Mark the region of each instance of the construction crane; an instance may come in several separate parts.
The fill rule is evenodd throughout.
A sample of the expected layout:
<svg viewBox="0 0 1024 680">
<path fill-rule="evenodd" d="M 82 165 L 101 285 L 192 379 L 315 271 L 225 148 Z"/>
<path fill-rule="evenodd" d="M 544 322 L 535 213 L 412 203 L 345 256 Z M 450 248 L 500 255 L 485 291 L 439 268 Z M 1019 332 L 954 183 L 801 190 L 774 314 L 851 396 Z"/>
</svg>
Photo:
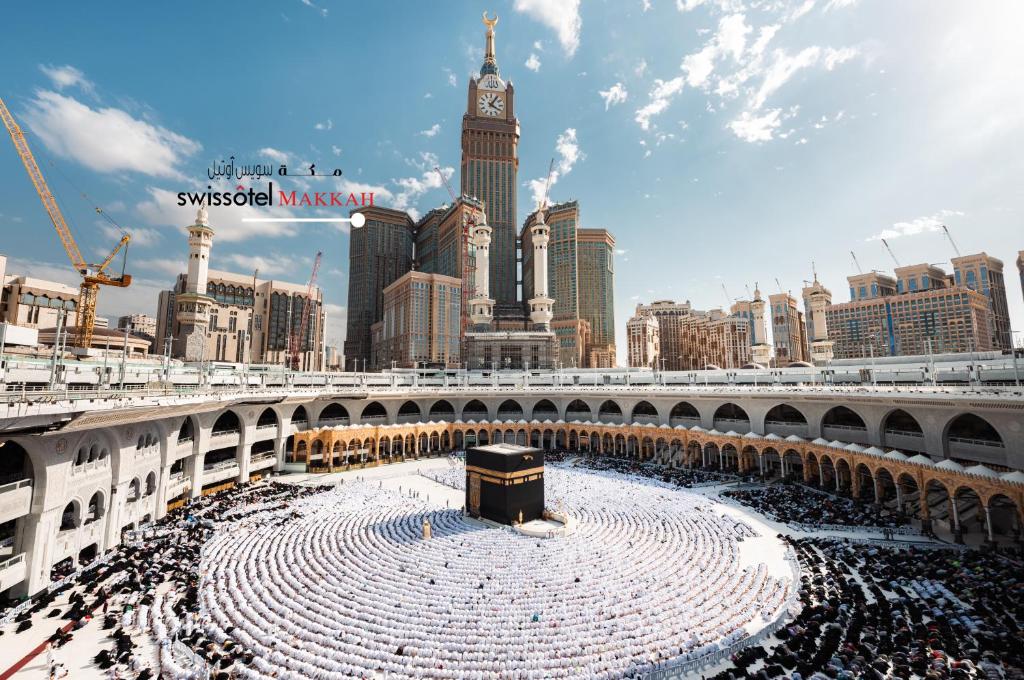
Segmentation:
<svg viewBox="0 0 1024 680">
<path fill-rule="evenodd" d="M 300 370 L 301 342 L 308 328 L 312 305 L 312 296 L 321 262 L 322 252 L 318 251 L 313 264 L 311 276 L 307 288 L 307 292 L 303 304 L 303 309 L 299 327 L 297 331 L 293 327 L 290 341 L 290 366 L 292 370 Z"/>
<path fill-rule="evenodd" d="M 475 264 L 471 265 L 469 257 L 469 248 L 471 240 L 471 229 L 476 226 L 473 214 L 467 212 L 463 225 L 461 258 L 462 262 L 462 278 L 460 326 L 460 339 L 464 342 L 469 318 L 469 299 L 470 287 L 475 285 Z M 450 184 L 438 165 L 433 168 L 438 174 L 451 197 L 453 208 L 458 200 Z"/>
<path fill-rule="evenodd" d="M 854 252 L 851 249 L 850 253 L 853 261 L 857 269 L 859 274 L 863 274 L 863 270 Z"/>
<path fill-rule="evenodd" d="M 886 239 L 882 238 L 881 241 L 887 250 L 897 267 L 901 267 L 902 266 L 896 257 L 891 247 L 888 243 Z"/>
<path fill-rule="evenodd" d="M 722 282 L 721 286 L 724 294 L 726 298 L 727 302 L 725 311 L 728 312 L 730 307 L 732 303 L 732 299 L 729 294 L 724 282 Z"/>
<path fill-rule="evenodd" d="M 123 288 L 129 286 L 132 279 L 124 271 L 130 234 L 124 233 L 119 242 L 101 264 L 95 265 L 86 262 L 28 145 L 23 132 L 2 100 L 0 98 L 0 115 L 31 180 L 75 270 L 82 278 L 77 309 L 77 324 L 75 346 L 86 349 L 91 346 L 95 323 L 98 292 L 101 285 Z M 123 248 L 124 252 L 121 275 L 117 278 L 109 275 L 104 271 Z"/>
<path fill-rule="evenodd" d="M 538 209 L 542 210 L 546 209 L 549 189 L 555 160 L 552 156 L 549 165 L 548 173 L 546 177 L 544 191 L 542 196 L 541 203 Z"/>
<path fill-rule="evenodd" d="M 941 225 L 943 231 L 946 237 L 949 241 L 955 252 L 958 257 L 962 257 L 961 253 L 959 249 L 954 241 L 948 228 L 946 225 Z"/>
</svg>

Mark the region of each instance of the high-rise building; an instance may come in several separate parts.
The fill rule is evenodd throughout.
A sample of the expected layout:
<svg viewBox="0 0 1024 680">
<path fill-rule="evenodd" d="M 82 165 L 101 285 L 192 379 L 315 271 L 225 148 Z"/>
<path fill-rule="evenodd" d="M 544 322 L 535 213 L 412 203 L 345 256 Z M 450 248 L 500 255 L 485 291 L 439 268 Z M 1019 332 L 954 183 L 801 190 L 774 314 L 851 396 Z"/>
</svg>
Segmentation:
<svg viewBox="0 0 1024 680">
<path fill-rule="evenodd" d="M 152 338 L 156 337 L 156 331 L 157 323 L 156 318 L 146 314 L 131 314 L 133 315 L 121 316 L 117 319 L 117 329 L 126 329 L 139 335 L 148 336 Z"/>
<path fill-rule="evenodd" d="M 199 360 L 262 364 L 287 364 L 290 358 L 290 343 L 293 334 L 303 333 L 298 343 L 299 353 L 298 363 L 301 370 L 319 370 L 323 365 L 323 354 L 325 321 L 321 289 L 314 286 L 311 297 L 307 299 L 307 285 L 273 280 L 254 278 L 253 274 L 243 274 L 207 269 L 203 292 L 210 300 L 203 344 L 199 349 Z M 174 288 L 159 294 L 154 353 L 165 352 L 167 338 L 171 338 L 172 356 L 182 358 L 176 351 L 182 330 L 174 311 L 187 290 L 189 273 L 178 275 Z M 305 330 L 301 329 L 303 316 L 308 317 Z"/>
<path fill-rule="evenodd" d="M 805 362 L 806 332 L 804 325 L 803 314 L 799 311 L 796 299 L 787 292 L 769 295 L 769 304 L 771 309 L 772 327 L 776 366 L 784 367 L 794 362 Z"/>
<path fill-rule="evenodd" d="M 1011 345 L 1011 327 L 1003 271 L 1003 262 L 983 252 L 959 257 L 951 259 L 954 270 L 954 283 L 982 293 L 990 300 L 992 328 L 992 343 L 995 349 L 1009 349 Z"/>
<path fill-rule="evenodd" d="M 861 358 L 868 356 L 886 356 L 983 351 L 993 349 L 990 305 L 987 297 L 964 286 L 951 285 L 944 271 L 932 265 L 923 264 L 897 268 L 897 279 L 876 272 L 848 277 L 852 301 L 826 307 L 826 322 L 830 338 L 834 343 L 834 354 L 837 359 Z"/>
<path fill-rule="evenodd" d="M 467 109 L 462 124 L 461 193 L 481 200 L 485 207 L 488 225 L 492 228 L 490 264 L 491 293 L 494 297 L 498 316 L 523 314 L 517 299 L 517 223 L 516 219 L 519 124 L 515 116 L 513 85 L 501 79 L 495 56 L 495 19 L 484 18 L 487 27 L 485 55 L 479 74 L 469 80 Z"/>
<path fill-rule="evenodd" d="M 590 346 L 588 353 L 594 354 L 594 358 L 587 363 L 591 368 L 610 368 L 615 366 L 614 288 L 614 260 L 615 240 L 611 233 L 604 229 L 579 229 L 577 245 L 579 316 L 590 324 Z"/>
<path fill-rule="evenodd" d="M 352 212 L 362 212 L 366 220 L 364 226 L 350 230 L 348 310 L 346 339 L 344 346 L 345 361 L 354 361 L 356 366 L 370 365 L 372 345 L 370 327 L 382 318 L 384 289 L 412 269 L 415 234 L 415 225 L 406 212 L 371 205 Z"/>
<path fill-rule="evenodd" d="M 751 357 L 748 320 L 719 310 L 703 311 L 692 310 L 689 302 L 683 303 L 664 300 L 647 305 L 638 305 L 634 316 L 630 321 L 630 342 L 636 343 L 629 347 L 630 361 L 650 362 L 655 336 L 653 329 L 644 321 L 645 317 L 654 319 L 657 324 L 657 345 L 658 355 L 655 360 L 660 368 L 667 371 L 700 370 L 709 365 L 725 368 L 739 368 L 750 363 Z"/>
<path fill-rule="evenodd" d="M 659 323 L 653 314 L 642 305 L 638 305 L 636 314 L 627 321 L 627 343 L 628 365 L 632 367 L 638 367 L 659 368 L 660 350 Z"/>
<path fill-rule="evenodd" d="M 461 362 L 461 310 L 462 282 L 460 278 L 416 271 L 410 271 L 383 289 L 383 318 L 371 327 L 373 356 L 370 363 L 377 369 L 396 367 L 409 368 L 424 364 L 437 367 L 458 367 Z"/>
<path fill-rule="evenodd" d="M 815 272 L 813 282 L 802 290 L 805 314 L 805 333 L 808 345 L 806 351 L 812 362 L 818 365 L 822 365 L 833 359 L 833 344 L 829 339 L 826 311 L 831 304 L 832 299 L 831 292 L 820 283 Z"/>
</svg>

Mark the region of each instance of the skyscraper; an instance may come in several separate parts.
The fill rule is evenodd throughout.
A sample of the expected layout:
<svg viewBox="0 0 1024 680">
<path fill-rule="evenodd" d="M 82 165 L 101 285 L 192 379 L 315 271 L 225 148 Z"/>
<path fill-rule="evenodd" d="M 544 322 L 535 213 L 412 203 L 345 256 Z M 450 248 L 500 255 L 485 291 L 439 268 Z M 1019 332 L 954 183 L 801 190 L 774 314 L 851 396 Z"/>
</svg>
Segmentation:
<svg viewBox="0 0 1024 680">
<path fill-rule="evenodd" d="M 615 357 L 614 296 L 614 258 L 615 240 L 611 233 L 604 229 L 579 229 L 578 234 L 577 259 L 578 265 L 578 294 L 580 318 L 589 322 L 591 330 L 589 354 L 596 357 L 595 352 L 605 356 Z M 613 367 L 595 359 L 588 361 L 589 367 L 598 368 Z"/>
<path fill-rule="evenodd" d="M 522 309 L 517 300 L 517 220 L 516 215 L 519 125 L 514 113 L 514 87 L 500 77 L 494 51 L 494 29 L 497 19 L 487 19 L 485 13 L 484 22 L 487 27 L 485 57 L 479 76 L 469 80 L 467 110 L 463 117 L 462 130 L 461 190 L 463 194 L 477 198 L 484 202 L 488 224 L 492 230 L 490 249 L 490 292 L 495 301 L 495 316 L 522 316 Z"/>
<path fill-rule="evenodd" d="M 1003 262 L 983 252 L 954 258 L 950 261 L 954 268 L 954 280 L 957 285 L 963 285 L 984 295 L 989 299 L 991 308 L 992 342 L 995 349 L 1009 349 L 1011 345 L 1011 332 L 1008 305 L 1003 274 Z"/>
<path fill-rule="evenodd" d="M 374 206 L 352 211 L 363 213 L 366 219 L 364 226 L 350 231 L 348 310 L 346 338 L 344 348 L 345 360 L 371 363 L 371 326 L 383 317 L 383 291 L 387 286 L 412 269 L 415 225 L 405 212 Z"/>
<path fill-rule="evenodd" d="M 803 315 L 798 309 L 796 299 L 787 292 L 769 295 L 769 305 L 771 310 L 772 330 L 775 349 L 776 366 L 784 367 L 793 362 L 806 361 L 805 347 L 806 343 L 806 330 L 804 326 Z"/>
<path fill-rule="evenodd" d="M 819 282 L 815 272 L 813 282 L 802 290 L 802 296 L 804 301 L 807 354 L 814 363 L 820 365 L 825 364 L 833 358 L 833 344 L 829 339 L 826 315 L 826 309 L 831 305 L 832 293 Z"/>
</svg>

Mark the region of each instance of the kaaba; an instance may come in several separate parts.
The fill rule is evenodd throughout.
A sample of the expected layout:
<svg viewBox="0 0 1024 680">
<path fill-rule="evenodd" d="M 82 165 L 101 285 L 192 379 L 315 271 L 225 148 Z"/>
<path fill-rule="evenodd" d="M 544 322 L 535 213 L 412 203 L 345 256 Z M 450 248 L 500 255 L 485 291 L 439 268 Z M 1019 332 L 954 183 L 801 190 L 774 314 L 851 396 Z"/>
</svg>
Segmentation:
<svg viewBox="0 0 1024 680">
<path fill-rule="evenodd" d="M 466 509 L 472 517 L 480 517 L 504 524 L 525 523 L 542 517 L 544 506 L 544 450 L 508 444 L 493 444 L 468 449 L 466 455 Z"/>
</svg>

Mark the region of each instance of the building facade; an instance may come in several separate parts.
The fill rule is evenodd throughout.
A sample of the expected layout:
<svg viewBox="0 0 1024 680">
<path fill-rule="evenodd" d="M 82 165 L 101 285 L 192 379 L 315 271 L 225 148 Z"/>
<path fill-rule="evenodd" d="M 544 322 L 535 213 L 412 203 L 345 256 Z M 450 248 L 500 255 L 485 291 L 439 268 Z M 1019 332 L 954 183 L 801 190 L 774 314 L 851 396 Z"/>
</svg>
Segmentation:
<svg viewBox="0 0 1024 680">
<path fill-rule="evenodd" d="M 638 305 L 636 314 L 627 321 L 627 344 L 628 366 L 633 367 L 657 368 L 660 355 L 660 341 L 658 321 L 650 311 L 645 309 L 643 305 Z"/>
<path fill-rule="evenodd" d="M 806 352 L 807 342 L 804 315 L 798 308 L 796 299 L 788 293 L 777 293 L 769 296 L 769 303 L 771 311 L 772 331 L 776 366 L 784 367 L 794 362 L 807 362 Z"/>
<path fill-rule="evenodd" d="M 467 106 L 462 122 L 461 193 L 479 199 L 485 206 L 488 223 L 493 230 L 491 247 L 490 268 L 491 289 L 499 316 L 522 312 L 518 302 L 517 279 L 517 190 L 519 123 L 515 116 L 514 87 L 501 78 L 495 56 L 495 26 L 497 20 L 485 20 L 487 30 L 484 62 L 478 75 L 469 80 Z"/>
<path fill-rule="evenodd" d="M 878 356 L 923 355 L 937 353 L 975 352 L 996 349 L 991 331 L 992 324 L 989 298 L 964 286 L 952 284 L 944 271 L 932 265 L 923 264 L 897 268 L 897 279 L 876 273 L 848 277 L 852 300 L 846 303 L 833 304 L 826 309 L 826 320 L 836 359 L 845 359 Z"/>
<path fill-rule="evenodd" d="M 157 322 L 156 318 L 146 314 L 134 314 L 117 317 L 117 329 L 127 329 L 139 335 L 148 336 L 154 338 L 156 337 Z"/>
<path fill-rule="evenodd" d="M 353 366 L 370 365 L 372 349 L 371 326 L 383 317 L 383 290 L 412 269 L 415 238 L 415 225 L 406 212 L 374 206 L 353 211 L 363 213 L 366 220 L 363 227 L 350 229 L 349 282 L 346 338 L 344 346 L 345 361 L 354 362 Z"/>
<path fill-rule="evenodd" d="M 954 281 L 956 285 L 963 285 L 986 296 L 990 301 L 993 346 L 997 349 L 1008 349 L 1012 346 L 1010 317 L 1003 271 L 1003 261 L 983 253 L 958 257 L 951 260 L 954 270 Z"/>
<path fill-rule="evenodd" d="M 611 233 L 604 229 L 579 229 L 578 234 L 578 249 L 577 254 L 578 268 L 579 316 L 590 324 L 590 343 L 588 351 L 591 355 L 587 365 L 592 368 L 609 368 L 615 366 L 614 279 L 614 260 L 615 240 Z"/>
<path fill-rule="evenodd" d="M 399 278 L 384 290 L 383 303 L 383 318 L 371 327 L 373 352 L 372 365 L 377 370 L 394 367 L 413 368 L 419 365 L 447 368 L 459 368 L 461 361 L 461 318 L 462 280 L 455 277 L 412 271 Z"/>
<path fill-rule="evenodd" d="M 829 339 L 826 311 L 832 302 L 832 293 L 819 282 L 815 273 L 811 285 L 804 287 L 802 293 L 804 303 L 805 317 L 806 356 L 816 365 L 823 365 L 831 361 L 834 355 L 833 343 Z"/>
</svg>

